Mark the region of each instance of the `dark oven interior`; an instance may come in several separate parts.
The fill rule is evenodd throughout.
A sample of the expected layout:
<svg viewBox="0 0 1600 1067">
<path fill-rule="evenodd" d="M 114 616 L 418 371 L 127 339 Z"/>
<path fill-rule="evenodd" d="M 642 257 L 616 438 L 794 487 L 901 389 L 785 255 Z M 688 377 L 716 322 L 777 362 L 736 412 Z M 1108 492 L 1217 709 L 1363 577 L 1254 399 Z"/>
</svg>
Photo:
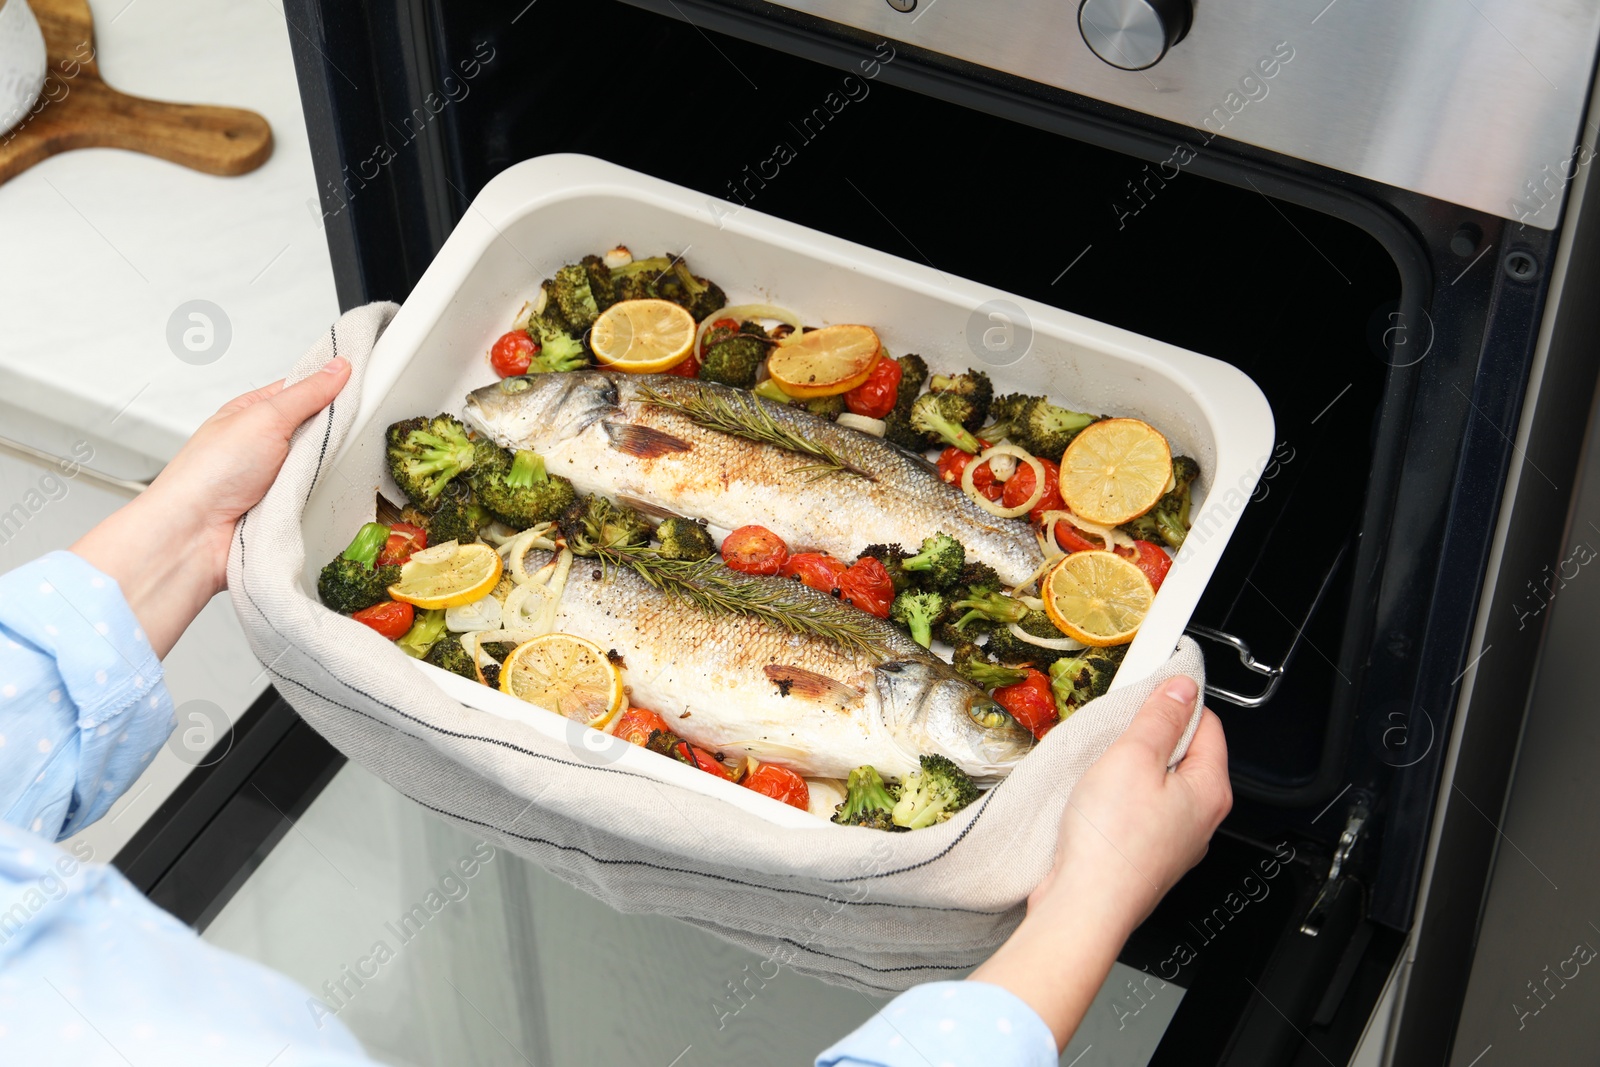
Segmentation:
<svg viewBox="0 0 1600 1067">
<path fill-rule="evenodd" d="M 404 297 L 473 195 L 500 170 L 531 155 L 583 152 L 734 202 L 1224 360 L 1247 372 L 1265 391 L 1277 419 L 1277 443 L 1257 486 L 1215 487 L 1250 503 L 1193 623 L 1216 633 L 1203 638 L 1211 686 L 1251 698 L 1266 693 L 1270 678 L 1247 669 L 1221 634 L 1242 640 L 1259 663 L 1287 667 L 1265 701 L 1212 699 L 1227 728 L 1238 802 L 1224 832 L 1232 835 L 1129 945 L 1128 962 L 1153 968 L 1192 908 L 1204 913 L 1237 867 L 1293 838 L 1298 858 L 1294 883 L 1251 921 L 1268 925 L 1186 970 L 1179 983 L 1200 990 L 1207 969 L 1250 977 L 1311 902 L 1345 818 L 1322 810 L 1349 779 L 1349 750 L 1360 741 L 1357 692 L 1377 607 L 1353 565 L 1362 541 L 1387 538 L 1388 507 L 1366 499 L 1374 473 L 1400 467 L 1405 436 L 1379 430 L 1409 409 L 1410 370 L 1394 355 L 1396 311 L 1407 297 L 1393 251 L 1357 224 L 1239 185 L 1171 173 L 1138 158 L 864 77 L 623 4 L 580 0 L 539 0 L 509 22 L 488 4 L 290 6 L 318 22 L 330 46 L 360 47 L 385 106 L 342 106 L 351 96 L 332 74 L 306 92 L 311 122 L 333 126 L 344 158 L 318 164 L 343 304 Z M 1202 1030 L 1220 1051 L 1249 988 L 1217 981 L 1173 1023 L 1189 1051 Z M 471 70 L 442 111 L 411 138 L 400 117 L 444 74 Z M 419 141 L 374 181 L 352 178 L 350 146 Z M 1327 920 L 1348 935 L 1361 906 L 1349 893 Z"/>
</svg>

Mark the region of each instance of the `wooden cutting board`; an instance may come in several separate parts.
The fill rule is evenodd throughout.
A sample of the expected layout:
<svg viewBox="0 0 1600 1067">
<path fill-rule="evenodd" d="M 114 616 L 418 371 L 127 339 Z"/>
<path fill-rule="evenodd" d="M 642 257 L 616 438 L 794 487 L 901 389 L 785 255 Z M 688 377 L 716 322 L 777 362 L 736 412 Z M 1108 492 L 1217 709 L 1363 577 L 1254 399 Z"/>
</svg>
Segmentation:
<svg viewBox="0 0 1600 1067">
<path fill-rule="evenodd" d="M 31 0 L 30 5 L 42 29 L 48 55 L 48 73 L 43 91 L 27 117 L 13 129 L 0 135 L 0 183 L 55 153 L 86 147 L 114 147 L 145 153 L 207 173 L 225 176 L 241 175 L 258 167 L 272 154 L 271 127 L 261 115 L 243 109 L 153 101 L 119 92 L 102 81 L 95 58 L 93 20 L 86 0 Z"/>
</svg>

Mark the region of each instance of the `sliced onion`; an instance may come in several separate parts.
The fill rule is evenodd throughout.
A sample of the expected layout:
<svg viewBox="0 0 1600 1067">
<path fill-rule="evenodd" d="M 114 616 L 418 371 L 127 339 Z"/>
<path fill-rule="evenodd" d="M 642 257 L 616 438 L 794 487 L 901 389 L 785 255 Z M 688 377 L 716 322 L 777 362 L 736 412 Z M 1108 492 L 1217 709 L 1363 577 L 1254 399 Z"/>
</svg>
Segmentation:
<svg viewBox="0 0 1600 1067">
<path fill-rule="evenodd" d="M 1087 647 L 1082 643 L 1065 636 L 1054 639 L 1037 637 L 1022 630 L 1018 624 L 1013 622 L 1008 624 L 1008 629 L 1013 636 L 1029 644 L 1057 651 L 1070 651 L 1079 650 Z"/>
<path fill-rule="evenodd" d="M 1026 595 L 1014 595 L 1014 598 L 1031 610 L 1043 611 L 1045 606 L 1044 601 L 1038 597 Z"/>
<path fill-rule="evenodd" d="M 1063 554 L 1058 548 L 1053 557 L 1047 551 L 1045 561 L 1025 580 L 1010 591 L 1013 597 L 1018 596 L 1023 589 L 1032 588 Z"/>
<path fill-rule="evenodd" d="M 745 304 L 743 305 L 730 305 L 708 315 L 702 320 L 695 336 L 692 352 L 699 354 L 704 336 L 713 323 L 721 319 L 728 318 L 741 322 L 748 320 L 774 319 L 792 326 L 796 336 L 802 329 L 802 321 L 796 313 L 784 308 L 768 304 Z"/>
<path fill-rule="evenodd" d="M 843 412 L 835 420 L 838 425 L 845 426 L 878 437 L 884 437 L 886 430 L 886 422 L 882 420 L 849 412 Z"/>
<path fill-rule="evenodd" d="M 1016 518 L 1026 514 L 1042 499 L 1046 490 L 1046 472 L 1041 462 L 1025 450 L 1015 445 L 998 445 L 988 449 L 966 465 L 962 477 L 962 488 L 978 505 L 991 514 L 1003 518 Z M 1027 501 L 1015 508 L 1005 508 L 987 499 L 974 486 L 974 476 L 977 468 L 997 456 L 1011 456 L 1027 464 L 1033 469 L 1035 476 L 1034 490 Z"/>
<path fill-rule="evenodd" d="M 467 604 L 446 608 L 445 620 L 446 628 L 453 632 L 467 632 L 496 629 L 500 627 L 502 616 L 501 602 L 491 595 L 487 595 Z"/>
<path fill-rule="evenodd" d="M 1115 528 L 1091 522 L 1081 518 L 1067 510 L 1054 510 L 1045 512 L 1043 517 L 1046 536 L 1050 542 L 1055 543 L 1055 523 L 1063 520 L 1083 531 L 1099 538 L 1107 550 L 1117 547 L 1134 548 L 1134 540 L 1124 532 Z"/>
</svg>

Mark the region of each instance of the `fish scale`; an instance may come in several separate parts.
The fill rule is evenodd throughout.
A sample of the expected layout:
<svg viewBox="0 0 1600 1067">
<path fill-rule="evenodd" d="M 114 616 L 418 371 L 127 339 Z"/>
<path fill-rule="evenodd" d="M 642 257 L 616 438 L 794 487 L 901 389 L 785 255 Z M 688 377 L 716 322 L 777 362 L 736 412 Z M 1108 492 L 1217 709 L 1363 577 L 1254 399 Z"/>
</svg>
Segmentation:
<svg viewBox="0 0 1600 1067">
<path fill-rule="evenodd" d="M 917 767 L 919 753 L 942 753 L 978 780 L 1002 777 L 1032 746 L 1032 736 L 1007 718 L 996 726 L 981 726 L 973 714 L 999 710 L 991 699 L 893 626 L 792 580 L 744 575 L 717 567 L 718 580 L 757 591 L 781 590 L 792 603 L 846 614 L 879 651 L 851 649 L 825 637 L 797 634 L 762 619 L 707 610 L 654 586 L 627 566 L 598 567 L 580 559 L 561 594 L 555 626 L 619 654 L 631 704 L 657 711 L 682 738 L 733 761 L 746 755 L 787 766 L 808 777 L 844 778 L 853 767 L 869 763 L 888 776 L 902 776 Z M 550 562 L 551 554 L 533 549 L 524 562 L 530 573 Z"/>
<path fill-rule="evenodd" d="M 513 379 L 475 391 L 467 398 L 466 419 L 503 446 L 539 451 L 550 470 L 570 479 L 580 492 L 596 493 L 656 512 L 698 518 L 727 531 L 755 523 L 776 532 L 795 551 L 821 551 L 852 561 L 871 543 L 897 544 L 914 551 L 927 536 L 943 531 L 964 543 L 969 557 L 992 566 L 1003 582 L 1017 585 L 1033 575 L 1044 559 L 1027 523 L 991 516 L 956 486 L 944 482 L 928 462 L 878 438 L 732 387 L 673 376 L 584 371 Z M 720 398 L 739 405 L 758 404 L 780 425 L 828 448 L 862 476 L 845 472 L 817 473 L 815 457 L 703 427 L 685 416 L 647 401 L 647 393 L 667 399 Z"/>
</svg>

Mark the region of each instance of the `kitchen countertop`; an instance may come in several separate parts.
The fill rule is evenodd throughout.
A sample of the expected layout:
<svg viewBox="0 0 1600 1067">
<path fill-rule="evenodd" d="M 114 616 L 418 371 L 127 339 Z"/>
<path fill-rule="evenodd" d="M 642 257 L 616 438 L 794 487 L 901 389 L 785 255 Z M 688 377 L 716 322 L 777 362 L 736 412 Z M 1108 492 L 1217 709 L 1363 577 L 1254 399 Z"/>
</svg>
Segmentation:
<svg viewBox="0 0 1600 1067">
<path fill-rule="evenodd" d="M 150 479 L 202 421 L 228 399 L 280 377 L 339 313 L 290 48 L 291 28 L 274 0 L 218 4 L 195 0 L 91 0 L 102 76 L 122 91 L 162 99 L 243 107 L 262 113 L 274 129 L 275 151 L 262 168 L 235 178 L 214 177 L 127 150 L 89 149 L 57 154 L 0 187 L 0 437 L 49 454 L 83 456 L 82 441 L 94 448 L 86 467 L 136 482 Z M 164 661 L 165 682 L 177 705 L 216 708 L 234 722 L 268 684 L 224 593 L 214 600 Z M 0 571 L 72 542 L 130 495 L 82 476 L 18 528 L 0 528 Z M 98 860 L 109 860 L 203 757 L 166 746 L 107 815 L 74 838 Z M 220 308 L 232 336 L 226 350 L 176 354 L 166 335 L 175 310 L 190 300 L 206 300 Z M 0 512 L 37 487 L 42 468 L 0 454 Z"/>
<path fill-rule="evenodd" d="M 131 455 L 90 465 L 120 467 L 124 477 L 149 477 L 222 402 L 280 376 L 339 313 L 291 54 L 285 11 L 270 0 L 218 4 L 197 0 L 92 0 L 101 73 L 109 84 L 131 93 L 167 100 L 237 106 L 257 111 L 271 123 L 275 144 L 271 158 L 257 170 L 235 178 L 214 177 L 147 156 L 115 149 L 84 149 L 53 156 L 0 187 L 0 308 L 6 328 L 0 338 L 0 402 L 16 410 L 0 433 L 58 453 L 63 435 L 88 435 L 128 450 Z M 169 319 L 195 299 L 215 304 L 209 349 L 200 323 L 179 314 L 177 334 L 189 329 L 194 350 L 169 344 Z"/>
</svg>

